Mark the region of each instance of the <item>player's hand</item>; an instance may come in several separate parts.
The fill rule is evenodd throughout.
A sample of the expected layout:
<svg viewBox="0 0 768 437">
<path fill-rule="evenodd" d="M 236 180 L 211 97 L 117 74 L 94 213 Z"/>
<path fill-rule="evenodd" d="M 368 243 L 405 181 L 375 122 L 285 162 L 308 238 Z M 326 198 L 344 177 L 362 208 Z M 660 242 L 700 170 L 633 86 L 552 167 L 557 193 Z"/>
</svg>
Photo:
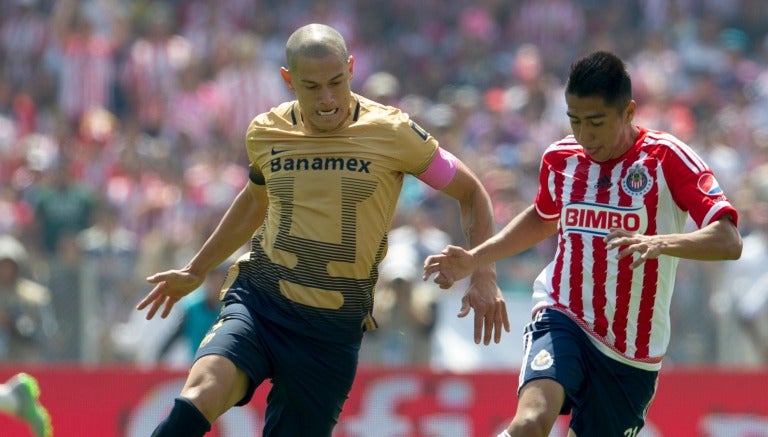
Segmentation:
<svg viewBox="0 0 768 437">
<path fill-rule="evenodd" d="M 608 251 L 619 247 L 619 251 L 616 256 L 619 260 L 637 253 L 639 256 L 634 259 L 630 265 L 630 269 L 634 269 L 650 259 L 657 259 L 662 253 L 662 240 L 656 236 L 650 236 L 642 234 L 633 233 L 620 229 L 611 229 L 604 239 L 607 244 Z"/>
<path fill-rule="evenodd" d="M 142 310 L 149 305 L 149 311 L 147 312 L 146 319 L 152 319 L 163 304 L 164 306 L 161 317 L 166 318 L 170 313 L 174 305 L 183 297 L 199 287 L 203 283 L 204 278 L 184 270 L 170 270 L 149 276 L 146 280 L 150 283 L 157 285 L 137 304 L 137 310 Z"/>
<path fill-rule="evenodd" d="M 466 317 L 470 312 L 470 308 L 474 310 L 474 340 L 477 345 L 482 341 L 484 345 L 489 345 L 492 337 L 495 343 L 499 343 L 502 335 L 502 327 L 506 332 L 510 332 L 510 327 L 506 305 L 502 294 L 495 280 L 473 278 L 470 288 L 462 298 L 462 306 L 457 316 L 461 318 Z"/>
<path fill-rule="evenodd" d="M 476 266 L 473 255 L 463 248 L 458 246 L 449 245 L 440 254 L 428 256 L 424 261 L 423 280 L 427 281 L 429 277 L 435 274 L 434 282 L 442 289 L 447 289 L 453 286 L 455 282 L 469 275 L 475 270 Z"/>
</svg>

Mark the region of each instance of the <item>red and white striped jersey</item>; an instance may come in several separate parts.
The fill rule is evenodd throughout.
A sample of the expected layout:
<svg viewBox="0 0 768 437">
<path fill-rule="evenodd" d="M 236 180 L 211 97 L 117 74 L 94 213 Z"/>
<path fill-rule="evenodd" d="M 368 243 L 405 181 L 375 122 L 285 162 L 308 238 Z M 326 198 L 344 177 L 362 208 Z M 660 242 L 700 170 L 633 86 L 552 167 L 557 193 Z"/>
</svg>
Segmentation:
<svg viewBox="0 0 768 437">
<path fill-rule="evenodd" d="M 689 214 L 698 227 L 703 227 L 728 213 L 736 223 L 737 213 L 721 189 L 708 165 L 686 144 L 667 133 L 641 128 L 634 146 L 620 158 L 605 162 L 594 162 L 571 135 L 549 146 L 542 157 L 535 208 L 542 220 L 559 220 L 556 256 L 534 282 L 534 312 L 544 307 L 555 307 L 565 312 L 590 334 L 597 346 L 609 356 L 636 367 L 658 370 L 670 339 L 669 311 L 678 258 L 665 256 L 650 260 L 633 270 L 629 268 L 631 257 L 616 260 L 617 249 L 607 250 L 603 238 L 612 227 L 648 235 L 682 233 Z"/>
<path fill-rule="evenodd" d="M 86 37 L 73 33 L 65 38 L 60 44 L 60 67 L 58 73 L 58 85 L 59 91 L 58 102 L 63 112 L 70 121 L 76 121 L 86 112 L 91 109 L 106 108 L 110 105 L 111 86 L 115 76 L 115 69 L 114 58 L 115 48 L 107 38 L 95 35 Z"/>
</svg>

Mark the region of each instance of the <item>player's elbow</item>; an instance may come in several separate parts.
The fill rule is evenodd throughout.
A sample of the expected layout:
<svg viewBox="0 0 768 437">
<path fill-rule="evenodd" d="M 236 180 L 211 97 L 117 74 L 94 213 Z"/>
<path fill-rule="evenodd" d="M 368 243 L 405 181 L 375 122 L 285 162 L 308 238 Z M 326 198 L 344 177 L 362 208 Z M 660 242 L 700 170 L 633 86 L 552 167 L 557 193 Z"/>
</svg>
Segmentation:
<svg viewBox="0 0 768 437">
<path fill-rule="evenodd" d="M 725 255 L 724 259 L 729 260 L 737 260 L 741 257 L 743 246 L 743 242 L 741 238 L 737 233 L 736 237 L 726 245 L 725 250 Z"/>
<path fill-rule="evenodd" d="M 719 258 L 723 260 L 737 260 L 741 257 L 743 246 L 743 242 L 739 232 L 734 228 L 732 232 L 728 232 L 727 236 L 721 242 L 719 246 Z"/>
<path fill-rule="evenodd" d="M 736 226 L 728 216 L 720 219 L 714 226 L 719 226 L 719 234 L 721 238 L 720 249 L 719 251 L 720 259 L 727 260 L 736 260 L 741 257 L 743 246 L 743 241 L 741 235 Z"/>
</svg>

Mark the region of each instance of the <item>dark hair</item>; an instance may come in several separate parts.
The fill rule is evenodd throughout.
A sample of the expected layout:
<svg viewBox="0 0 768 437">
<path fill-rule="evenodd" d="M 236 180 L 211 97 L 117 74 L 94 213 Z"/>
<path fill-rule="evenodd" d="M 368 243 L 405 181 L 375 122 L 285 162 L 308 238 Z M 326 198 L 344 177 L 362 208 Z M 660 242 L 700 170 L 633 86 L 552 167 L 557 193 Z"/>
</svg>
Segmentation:
<svg viewBox="0 0 768 437">
<path fill-rule="evenodd" d="M 597 51 L 575 61 L 571 66 L 568 81 L 566 87 L 566 94 L 571 94 L 580 97 L 602 97 L 608 106 L 614 106 L 621 110 L 632 98 L 631 79 L 624 63 L 619 57 L 612 53 L 604 51 Z"/>
</svg>

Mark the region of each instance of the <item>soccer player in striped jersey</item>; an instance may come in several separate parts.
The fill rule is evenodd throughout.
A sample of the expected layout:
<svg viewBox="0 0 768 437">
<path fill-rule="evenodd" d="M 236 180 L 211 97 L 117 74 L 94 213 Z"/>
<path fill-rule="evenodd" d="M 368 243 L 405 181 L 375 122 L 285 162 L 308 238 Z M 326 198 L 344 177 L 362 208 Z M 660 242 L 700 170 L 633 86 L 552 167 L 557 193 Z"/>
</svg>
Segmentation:
<svg viewBox="0 0 768 437">
<path fill-rule="evenodd" d="M 632 123 L 636 105 L 631 93 L 631 79 L 622 60 L 611 53 L 598 51 L 572 64 L 564 96 L 573 134 L 547 147 L 541 160 L 538 192 L 533 203 L 490 239 L 469 251 L 453 245 L 425 260 L 424 279 L 436 275 L 434 280 L 444 288 L 480 267 L 519 253 L 557 233 L 557 249 L 553 261 L 545 267 L 533 284 L 533 319 L 524 332 L 525 353 L 520 376 L 517 413 L 501 436 L 547 436 L 559 415 L 571 412 L 570 435 L 636 436 L 644 424 L 645 415 L 656 388 L 657 375 L 670 338 L 670 304 L 678 259 L 729 260 L 740 258 L 742 241 L 736 226 L 738 215 L 717 182 L 710 168 L 690 147 L 669 133 L 651 130 Z M 688 233 L 683 228 L 689 215 L 698 228 Z"/>
<path fill-rule="evenodd" d="M 474 174 L 404 113 L 350 91 L 354 63 L 339 32 L 325 25 L 313 24 L 299 28 L 286 42 L 286 67 L 281 69 L 282 78 L 296 98 L 254 118 L 247 131 L 246 142 L 250 165 L 250 179 L 205 244 L 184 268 L 158 273 L 147 278 L 155 286 L 136 308 L 148 308 L 147 317 L 151 318 L 162 308 L 161 316 L 167 316 L 175 303 L 202 283 L 206 274 L 250 240 L 252 250 L 230 267 L 222 291 L 223 311 L 200 345 L 185 385 L 170 414 L 156 429 L 153 436 L 203 436 L 213 421 L 231 407 L 249 402 L 256 387 L 268 378 L 273 382 L 268 398 L 263 436 L 330 436 L 353 383 L 363 331 L 376 328 L 371 314 L 379 264 L 387 253 L 387 237 L 405 174 L 410 174 L 457 200 L 468 245 L 476 245 L 493 235 L 495 227 L 489 196 Z M 461 317 L 474 311 L 475 343 L 499 342 L 503 330 L 509 330 L 505 303 L 497 284 L 493 265 L 478 270 L 462 300 Z"/>
</svg>

